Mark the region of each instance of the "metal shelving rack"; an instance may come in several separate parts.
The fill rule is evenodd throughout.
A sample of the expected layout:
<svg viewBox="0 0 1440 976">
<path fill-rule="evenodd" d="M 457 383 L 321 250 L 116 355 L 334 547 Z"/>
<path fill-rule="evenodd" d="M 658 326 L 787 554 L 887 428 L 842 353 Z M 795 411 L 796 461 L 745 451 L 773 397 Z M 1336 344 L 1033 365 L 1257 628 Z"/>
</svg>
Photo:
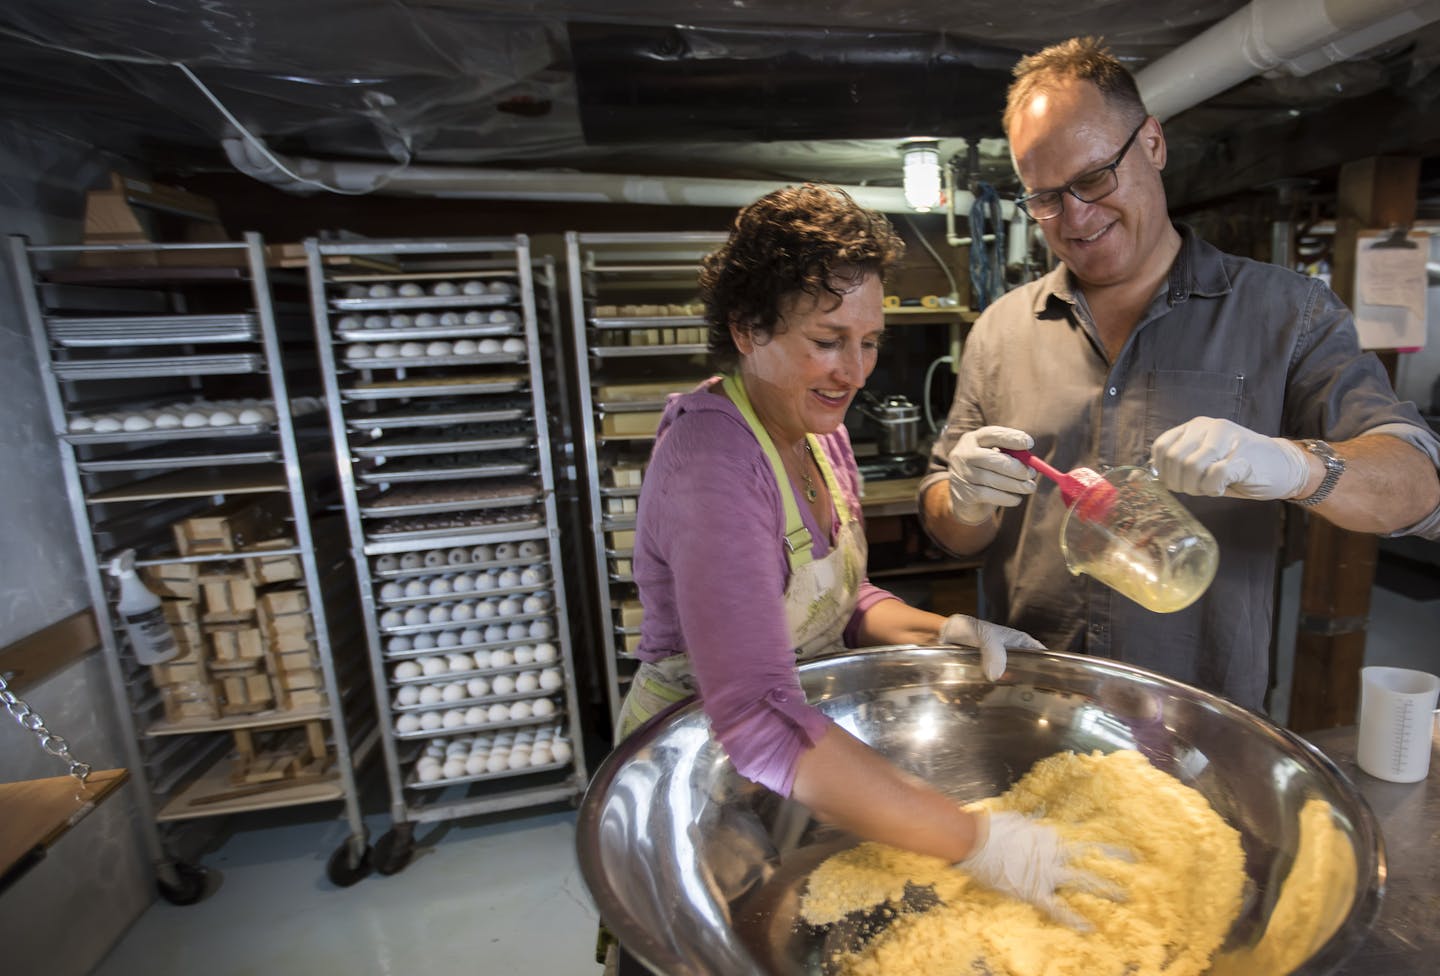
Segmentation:
<svg viewBox="0 0 1440 976">
<path fill-rule="evenodd" d="M 351 833 L 329 859 L 328 874 L 336 884 L 349 885 L 369 873 L 369 851 L 354 775 L 377 740 L 358 634 L 345 635 L 344 593 L 325 583 L 343 577 L 343 564 L 332 563 L 313 537 L 306 489 L 316 490 L 291 405 L 292 388 L 318 382 L 313 365 L 297 367 L 282 344 L 290 318 L 279 321 L 261 238 L 248 233 L 242 241 L 221 243 L 33 246 L 22 236 L 11 236 L 9 253 L 41 374 L 91 601 L 102 624 L 99 629 L 149 853 L 162 895 L 175 904 L 191 904 L 205 895 L 207 871 L 177 856 L 173 828 L 202 817 L 340 800 Z M 291 555 L 301 562 L 312 640 L 322 674 L 324 704 L 168 720 L 150 668 L 138 664 L 116 613 L 103 570 L 110 556 L 128 547 L 138 551 L 137 566 L 199 563 L 202 570 Z M 175 553 L 170 524 L 224 500 L 283 496 L 293 545 L 187 557 Z M 249 735 L 322 719 L 334 773 L 237 789 L 226 774 L 232 734 Z M 266 416 L 234 416 L 232 424 L 197 426 L 135 420 L 145 408 L 188 400 L 240 396 L 269 402 Z M 92 425 L 88 417 L 100 411 L 125 413 L 127 422 Z M 302 355 L 312 343 L 298 303 Z"/>
<path fill-rule="evenodd" d="M 414 852 L 414 825 L 579 798 L 588 780 L 582 748 L 549 434 L 545 366 L 539 345 L 534 270 L 527 237 L 306 243 L 311 301 L 365 630 L 382 729 L 382 750 L 390 789 L 392 828 L 375 842 L 374 864 L 385 875 L 402 870 Z"/>
<path fill-rule="evenodd" d="M 602 636 L 603 669 L 611 721 L 615 722 L 634 670 L 633 652 L 639 637 L 638 602 L 632 576 L 633 533 L 642 472 L 654 442 L 655 425 L 668 393 L 688 390 L 708 374 L 705 319 L 696 305 L 700 259 L 725 241 L 727 234 L 711 232 L 653 233 L 568 233 L 565 240 L 576 379 L 576 399 L 585 456 L 580 459 L 588 492 L 588 527 L 597 588 L 596 629 Z"/>
</svg>

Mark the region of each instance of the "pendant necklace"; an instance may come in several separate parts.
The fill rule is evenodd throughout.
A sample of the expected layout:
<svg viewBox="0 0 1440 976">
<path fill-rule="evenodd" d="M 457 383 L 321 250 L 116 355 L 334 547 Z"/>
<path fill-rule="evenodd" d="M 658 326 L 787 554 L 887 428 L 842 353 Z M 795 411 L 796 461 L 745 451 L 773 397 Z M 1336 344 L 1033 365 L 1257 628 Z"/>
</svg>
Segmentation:
<svg viewBox="0 0 1440 976">
<path fill-rule="evenodd" d="M 801 472 L 801 477 L 804 483 L 804 494 L 808 501 L 812 503 L 818 499 L 818 492 L 810 472 L 811 463 L 805 455 L 813 458 L 813 450 L 807 437 L 804 443 L 804 454 L 801 458 L 803 466 Z"/>
</svg>

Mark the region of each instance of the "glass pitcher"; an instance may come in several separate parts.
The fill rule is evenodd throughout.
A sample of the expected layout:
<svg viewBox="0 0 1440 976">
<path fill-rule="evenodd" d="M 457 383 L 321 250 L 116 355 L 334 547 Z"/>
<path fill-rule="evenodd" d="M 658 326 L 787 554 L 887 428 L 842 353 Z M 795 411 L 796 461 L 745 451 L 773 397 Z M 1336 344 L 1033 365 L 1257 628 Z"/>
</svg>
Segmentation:
<svg viewBox="0 0 1440 976">
<path fill-rule="evenodd" d="M 1061 549 L 1071 574 L 1087 574 L 1150 610 L 1164 614 L 1185 608 L 1201 596 L 1212 582 L 1218 563 L 1218 546 L 1213 536 L 1161 483 L 1148 467 L 1124 466 L 1112 468 L 1074 500 L 1061 521 Z"/>
</svg>

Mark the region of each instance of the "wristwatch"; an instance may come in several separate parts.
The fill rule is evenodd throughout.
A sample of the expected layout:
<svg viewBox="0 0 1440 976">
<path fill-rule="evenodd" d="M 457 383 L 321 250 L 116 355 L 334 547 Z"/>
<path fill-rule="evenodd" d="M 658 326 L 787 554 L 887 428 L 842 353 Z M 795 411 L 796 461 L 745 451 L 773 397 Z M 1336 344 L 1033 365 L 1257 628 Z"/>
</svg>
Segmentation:
<svg viewBox="0 0 1440 976">
<path fill-rule="evenodd" d="M 1322 460 L 1325 468 L 1325 474 L 1318 488 L 1311 494 L 1303 498 L 1293 499 L 1297 504 L 1307 507 L 1315 506 L 1331 494 L 1346 468 L 1346 461 L 1339 457 L 1328 443 L 1319 439 L 1305 439 L 1300 442 L 1305 448 Z"/>
</svg>

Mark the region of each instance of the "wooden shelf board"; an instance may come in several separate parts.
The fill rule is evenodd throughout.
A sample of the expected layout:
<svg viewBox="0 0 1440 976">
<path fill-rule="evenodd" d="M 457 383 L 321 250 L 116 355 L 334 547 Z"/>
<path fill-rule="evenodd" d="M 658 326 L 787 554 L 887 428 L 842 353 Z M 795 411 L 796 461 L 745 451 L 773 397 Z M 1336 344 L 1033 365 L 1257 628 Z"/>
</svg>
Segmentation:
<svg viewBox="0 0 1440 976">
<path fill-rule="evenodd" d="M 161 822 L 192 819 L 337 800 L 344 797 L 343 783 L 338 775 L 317 781 L 311 781 L 292 786 L 283 786 L 278 782 L 264 791 L 215 802 L 198 802 L 208 798 L 241 790 L 230 778 L 232 762 L 228 754 L 223 756 L 188 786 L 173 796 L 157 814 L 156 819 Z"/>
<path fill-rule="evenodd" d="M 0 784 L 0 888 L 12 880 L 8 874 L 33 852 L 47 849 L 128 779 L 128 770 L 121 768 L 93 772 L 82 789 L 74 778 L 68 775 L 10 783 Z"/>
<path fill-rule="evenodd" d="M 218 719 L 189 719 L 182 721 L 159 721 L 146 728 L 146 735 L 157 736 L 191 734 L 208 732 L 283 726 L 318 720 L 328 720 L 331 716 L 330 711 L 326 705 L 303 709 L 279 710 L 272 709 L 245 715 L 239 715 Z"/>
</svg>

